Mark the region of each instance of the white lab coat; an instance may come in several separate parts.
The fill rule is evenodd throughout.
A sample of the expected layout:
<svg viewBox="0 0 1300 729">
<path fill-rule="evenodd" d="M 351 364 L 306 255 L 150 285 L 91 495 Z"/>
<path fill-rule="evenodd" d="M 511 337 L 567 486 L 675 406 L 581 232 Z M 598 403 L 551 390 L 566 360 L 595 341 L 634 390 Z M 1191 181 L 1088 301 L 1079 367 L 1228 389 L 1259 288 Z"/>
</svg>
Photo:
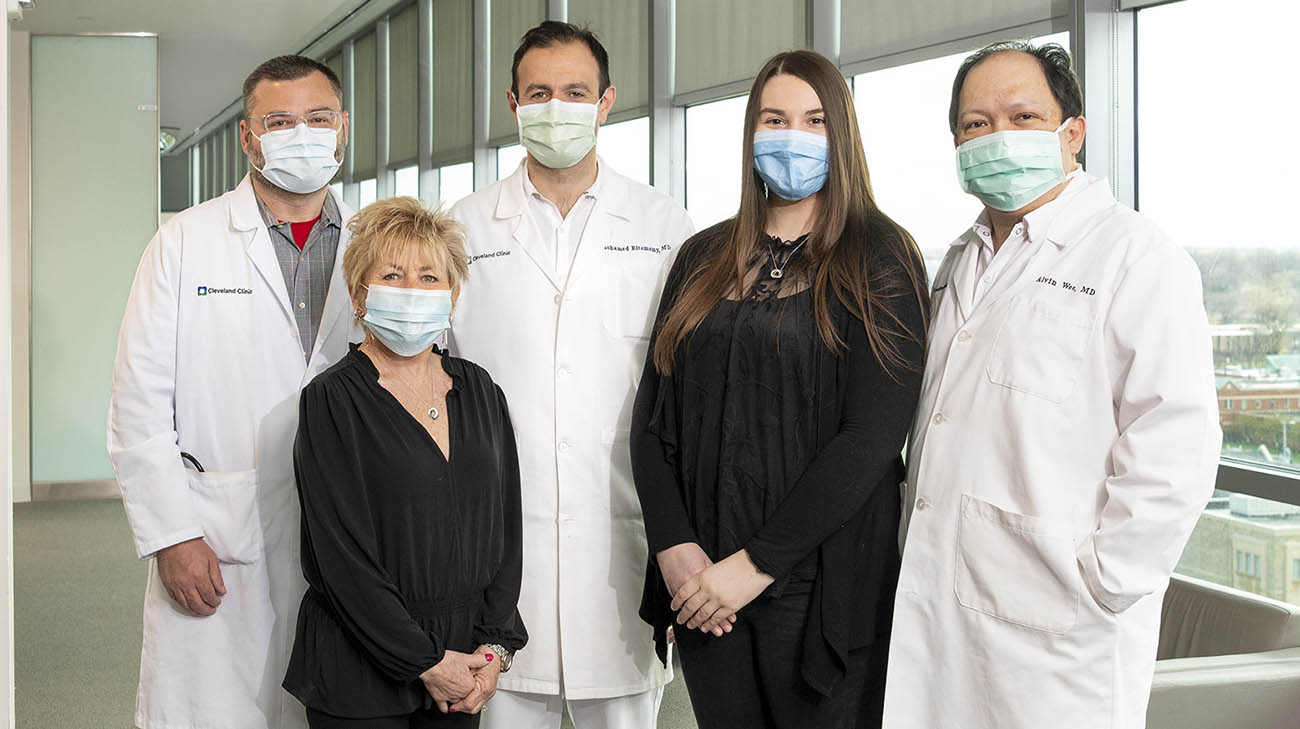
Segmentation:
<svg viewBox="0 0 1300 729">
<path fill-rule="evenodd" d="M 1078 190 L 1055 214 L 981 300 L 969 306 L 979 239 L 969 232 L 953 244 L 935 278 L 928 358 L 911 442 L 903 528 L 905 539 L 888 668 L 884 726 L 894 729 L 1127 729 L 1144 727 L 1163 593 L 1191 529 L 1212 490 L 1220 444 L 1209 334 L 1196 264 L 1145 218 L 1115 201 L 1105 180 L 1083 176 Z"/>
<path fill-rule="evenodd" d="M 218 556 L 227 593 L 213 617 L 189 617 L 169 598 L 151 562 L 146 595 L 136 723 L 146 728 L 281 729 L 306 726 L 301 704 L 281 689 L 304 583 L 299 563 L 299 514 L 291 458 L 301 386 L 345 354 L 348 338 L 356 334 L 340 266 L 349 235 L 341 235 L 323 316 L 309 363 L 304 357 L 284 279 L 248 177 L 234 190 L 179 214 L 163 225 L 144 251 L 129 298 L 119 337 L 108 422 L 108 445 L 139 556 L 148 558 L 165 546 L 202 536 Z M 193 455 L 205 469 L 202 474 L 182 464 L 181 451 Z M 351 214 L 336 197 L 344 221 Z"/>
<path fill-rule="evenodd" d="M 451 322 L 454 351 L 486 368 L 506 394 L 518 439 L 524 526 L 523 582 L 519 607 L 530 639 L 500 683 L 502 689 L 554 695 L 563 690 L 568 699 L 600 699 L 640 693 L 665 684 L 673 676 L 655 657 L 651 628 L 637 616 L 648 554 L 643 521 L 631 474 L 628 434 L 633 400 L 660 291 L 678 247 L 694 230 L 684 210 L 667 196 L 615 173 L 601 162 L 600 188 L 564 286 L 552 272 L 553 255 L 528 215 L 522 166 L 505 179 L 457 203 L 452 214 L 466 226 L 471 267 Z"/>
</svg>

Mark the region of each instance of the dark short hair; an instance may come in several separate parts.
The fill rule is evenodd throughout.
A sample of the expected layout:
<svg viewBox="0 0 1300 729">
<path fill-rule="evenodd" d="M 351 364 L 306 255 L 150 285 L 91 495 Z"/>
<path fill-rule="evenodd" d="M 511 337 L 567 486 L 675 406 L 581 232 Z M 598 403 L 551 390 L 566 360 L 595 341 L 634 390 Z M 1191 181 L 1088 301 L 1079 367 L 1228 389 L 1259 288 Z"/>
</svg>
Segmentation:
<svg viewBox="0 0 1300 729">
<path fill-rule="evenodd" d="M 522 37 L 513 57 L 513 62 L 511 70 L 512 80 L 511 90 L 517 100 L 519 95 L 518 82 L 518 67 L 526 52 L 534 48 L 546 48 L 561 44 L 574 43 L 584 43 L 595 58 L 599 71 L 599 94 L 602 95 L 610 85 L 608 53 L 593 32 L 588 27 L 581 27 L 565 22 L 547 20 L 526 32 Z"/>
<path fill-rule="evenodd" d="M 243 114 L 247 119 L 254 90 L 261 81 L 290 81 L 305 78 L 316 72 L 323 74 L 329 81 L 339 100 L 341 108 L 343 101 L 343 92 L 342 85 L 337 75 L 326 65 L 308 57 L 297 55 L 283 55 L 268 60 L 259 65 L 244 81 L 242 89 Z"/>
<path fill-rule="evenodd" d="M 1083 100 L 1079 81 L 1072 68 L 1072 60 L 1067 50 L 1055 43 L 1048 43 L 1040 46 L 1024 41 L 1000 41 L 984 47 L 967 57 L 958 70 L 953 85 L 949 113 L 950 132 L 956 137 L 959 99 L 967 75 L 976 66 L 995 54 L 1014 51 L 1029 54 L 1037 60 L 1043 72 L 1049 87 L 1062 113 L 1062 120 L 1081 116 L 1083 111 Z"/>
</svg>

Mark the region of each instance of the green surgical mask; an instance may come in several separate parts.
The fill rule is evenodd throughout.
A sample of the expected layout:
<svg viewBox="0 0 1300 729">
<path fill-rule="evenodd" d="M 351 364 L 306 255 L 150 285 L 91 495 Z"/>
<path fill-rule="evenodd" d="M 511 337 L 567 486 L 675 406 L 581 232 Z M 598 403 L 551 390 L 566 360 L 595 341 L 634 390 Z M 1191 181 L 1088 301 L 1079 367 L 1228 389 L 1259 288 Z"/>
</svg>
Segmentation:
<svg viewBox="0 0 1300 729">
<path fill-rule="evenodd" d="M 963 190 L 973 195 L 990 208 L 1002 211 L 1012 211 L 1021 209 L 1061 183 L 1066 177 L 1061 152 L 1059 134 L 1073 118 L 1064 121 L 1055 131 L 1035 130 L 1006 130 L 977 137 L 957 146 L 956 157 L 958 176 Z"/>
<path fill-rule="evenodd" d="M 519 130 L 520 143 L 537 162 L 548 168 L 559 169 L 572 167 L 585 157 L 595 144 L 599 102 L 594 104 L 570 102 L 554 99 L 543 103 L 517 106 L 516 111 Z"/>
</svg>

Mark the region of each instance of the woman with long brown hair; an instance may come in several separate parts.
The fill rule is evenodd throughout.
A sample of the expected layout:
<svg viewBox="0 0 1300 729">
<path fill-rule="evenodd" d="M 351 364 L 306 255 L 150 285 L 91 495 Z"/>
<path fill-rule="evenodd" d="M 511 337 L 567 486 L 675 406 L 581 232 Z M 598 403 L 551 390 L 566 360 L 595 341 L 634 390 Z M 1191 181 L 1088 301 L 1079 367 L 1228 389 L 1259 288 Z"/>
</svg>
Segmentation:
<svg viewBox="0 0 1300 729">
<path fill-rule="evenodd" d="M 928 297 L 923 264 L 912 237 L 876 207 L 849 90 L 835 66 L 814 51 L 780 53 L 765 64 L 751 88 L 745 119 L 741 203 L 737 215 L 687 240 L 667 280 L 633 414 L 631 442 L 634 475 L 644 514 L 650 556 L 642 609 L 666 657 L 666 630 L 673 624 L 697 721 L 701 727 L 847 727 L 878 724 L 892 604 L 898 573 L 899 484 L 905 475 L 900 455 L 920 387 Z"/>
</svg>

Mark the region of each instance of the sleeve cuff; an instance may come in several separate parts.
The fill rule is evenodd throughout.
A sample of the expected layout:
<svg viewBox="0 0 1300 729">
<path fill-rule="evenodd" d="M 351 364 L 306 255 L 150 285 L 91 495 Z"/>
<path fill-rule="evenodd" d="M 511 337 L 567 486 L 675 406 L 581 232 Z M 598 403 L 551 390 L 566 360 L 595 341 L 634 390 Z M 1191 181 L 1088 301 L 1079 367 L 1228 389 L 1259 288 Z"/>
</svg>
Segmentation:
<svg viewBox="0 0 1300 729">
<path fill-rule="evenodd" d="M 158 552 L 168 547 L 187 541 L 205 536 L 204 532 L 201 527 L 195 526 L 184 528 L 163 536 L 144 542 L 137 543 L 137 551 L 142 561 L 155 557 Z"/>
</svg>

